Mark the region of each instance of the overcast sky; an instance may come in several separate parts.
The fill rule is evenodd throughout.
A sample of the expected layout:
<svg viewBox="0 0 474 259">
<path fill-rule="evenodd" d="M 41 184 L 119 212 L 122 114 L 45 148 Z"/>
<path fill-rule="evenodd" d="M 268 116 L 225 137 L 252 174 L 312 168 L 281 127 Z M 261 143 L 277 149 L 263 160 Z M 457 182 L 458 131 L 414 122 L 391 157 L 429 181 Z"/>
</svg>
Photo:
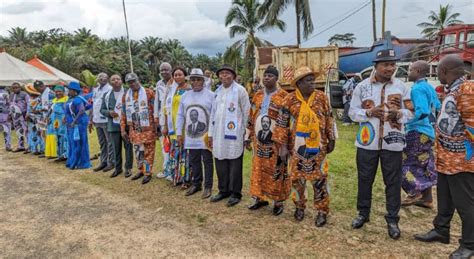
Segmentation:
<svg viewBox="0 0 474 259">
<path fill-rule="evenodd" d="M 224 51 L 226 47 L 239 38 L 229 39 L 228 30 L 224 25 L 225 16 L 231 4 L 231 0 L 126 0 L 127 13 L 131 38 L 137 40 L 147 36 L 156 36 L 164 39 L 177 37 L 193 54 L 202 53 L 210 55 Z M 59 27 L 71 32 L 81 27 L 87 27 L 101 37 L 108 38 L 126 35 L 122 9 L 122 0 L 50 0 L 44 1 L 0 0 L 0 35 L 8 35 L 8 30 L 13 27 L 26 27 L 29 31 L 42 29 L 46 30 Z M 303 47 L 325 46 L 329 38 L 336 33 L 353 32 L 357 38 L 354 46 L 370 46 L 372 41 L 371 12 L 370 4 L 340 23 L 329 29 L 328 28 L 366 4 L 370 0 L 310 0 L 312 17 L 316 29 L 309 40 L 303 43 Z M 415 25 L 426 20 L 430 10 L 438 10 L 440 4 L 450 4 L 454 6 L 453 10 L 462 14 L 458 17 L 466 23 L 474 23 L 474 0 L 387 0 L 386 30 L 390 30 L 392 34 L 400 38 L 419 38 L 421 30 Z M 296 44 L 294 8 L 288 8 L 282 18 L 287 24 L 286 32 L 272 31 L 257 35 L 277 45 Z M 376 0 L 377 10 L 377 33 L 380 37 L 381 25 L 381 13 L 382 0 Z"/>
</svg>

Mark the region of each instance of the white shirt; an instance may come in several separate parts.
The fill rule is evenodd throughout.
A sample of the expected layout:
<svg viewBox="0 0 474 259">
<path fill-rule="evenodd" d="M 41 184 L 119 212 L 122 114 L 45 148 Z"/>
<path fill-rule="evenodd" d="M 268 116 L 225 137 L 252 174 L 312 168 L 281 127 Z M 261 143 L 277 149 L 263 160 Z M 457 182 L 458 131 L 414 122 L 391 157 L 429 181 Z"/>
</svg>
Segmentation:
<svg viewBox="0 0 474 259">
<path fill-rule="evenodd" d="M 406 102 L 410 102 L 410 91 L 409 87 L 405 86 L 402 81 L 394 78 L 392 82 L 388 82 L 385 87 L 384 98 L 384 104 L 391 105 L 390 103 L 395 103 L 399 106 L 402 117 L 395 123 L 391 123 L 387 121 L 383 122 L 382 128 L 380 119 L 373 117 L 369 118 L 365 112 L 372 107 L 381 105 L 383 84 L 379 82 L 375 82 L 373 77 L 370 77 L 358 84 L 354 90 L 350 105 L 349 115 L 352 120 L 360 123 L 360 127 L 356 137 L 355 145 L 360 148 L 371 150 L 377 150 L 402 151 L 405 146 L 405 128 L 404 123 L 413 118 L 413 113 L 406 107 Z M 385 110 L 387 115 L 388 108 L 385 105 Z"/>
<path fill-rule="evenodd" d="M 239 157 L 243 154 L 244 138 L 246 128 L 250 109 L 250 104 L 247 92 L 243 86 L 234 81 L 230 87 L 226 88 L 223 85 L 216 90 L 216 98 L 215 98 L 211 114 L 211 121 L 209 129 L 209 137 L 212 137 L 213 141 L 213 153 L 214 157 L 221 160 L 226 159 L 235 159 Z M 226 107 L 229 107 L 226 103 L 228 94 L 232 94 L 232 88 L 237 88 L 238 95 L 237 115 L 238 120 L 237 124 L 237 139 L 225 139 L 226 115 Z"/>
<path fill-rule="evenodd" d="M 214 100 L 216 95 L 211 91 L 205 88 L 198 92 L 191 90 L 186 92 L 181 98 L 176 120 L 176 132 L 177 136 L 185 135 L 184 149 L 207 149 L 207 144 L 205 141 L 205 136 L 208 132 L 210 122 L 210 118 Z M 198 125 L 203 123 L 207 126 L 203 132 L 201 129 L 199 136 L 193 136 L 188 134 L 188 127 L 192 128 L 192 132 L 196 132 Z M 189 116 L 192 110 L 198 111 L 198 122 L 192 123 Z"/>
<path fill-rule="evenodd" d="M 100 113 L 100 111 L 103 99 L 103 96 L 107 93 L 112 90 L 112 86 L 108 83 L 103 86 L 96 86 L 93 90 L 93 98 L 92 96 L 93 102 L 92 112 L 93 116 L 93 123 L 107 123 L 107 117 L 106 117 Z"/>
</svg>

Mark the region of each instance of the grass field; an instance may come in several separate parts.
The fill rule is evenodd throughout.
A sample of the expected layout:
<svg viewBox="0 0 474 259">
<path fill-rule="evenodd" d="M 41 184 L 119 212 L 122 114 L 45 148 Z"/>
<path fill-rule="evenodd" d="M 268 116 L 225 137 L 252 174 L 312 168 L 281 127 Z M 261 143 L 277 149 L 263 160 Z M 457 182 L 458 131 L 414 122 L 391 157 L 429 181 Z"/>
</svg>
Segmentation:
<svg viewBox="0 0 474 259">
<path fill-rule="evenodd" d="M 184 197 L 183 191 L 170 185 L 168 181 L 154 178 L 150 183 L 144 186 L 137 182 L 132 182 L 122 176 L 112 179 L 103 173 L 94 173 L 90 170 L 70 171 L 60 165 L 28 155 L 14 154 L 20 163 L 32 163 L 46 171 L 53 176 L 67 174 L 71 181 L 78 181 L 107 190 L 118 198 L 127 197 L 144 207 L 178 220 L 190 228 L 196 228 L 214 238 L 232 238 L 241 244 L 261 251 L 260 257 L 275 256 L 279 257 L 310 256 L 337 256 L 352 257 L 356 256 L 387 257 L 433 257 L 446 256 L 458 246 L 454 240 L 459 237 L 459 220 L 457 215 L 452 225 L 452 245 L 421 244 L 414 241 L 411 235 L 429 230 L 436 212 L 416 207 L 405 208 L 400 211 L 402 238 L 398 241 L 392 241 L 387 235 L 384 217 L 385 209 L 383 183 L 380 172 L 377 176 L 373 192 L 373 204 L 371 222 L 359 230 L 351 230 L 350 225 L 351 220 L 356 214 L 357 177 L 354 142 L 357 126 L 343 127 L 339 125 L 339 138 L 334 152 L 329 155 L 330 165 L 330 216 L 326 227 L 318 229 L 313 226 L 314 213 L 311 206 L 312 194 L 310 190 L 306 219 L 298 224 L 293 218 L 294 206 L 290 200 L 285 203 L 285 212 L 278 217 L 272 216 L 269 207 L 253 213 L 245 208 L 251 201 L 248 194 L 251 162 L 250 153 L 246 152 L 244 162 L 244 174 L 243 201 L 234 208 L 226 208 L 224 203 L 213 204 L 201 199 L 199 194 L 191 197 Z M 91 154 L 98 152 L 97 140 L 94 133 L 89 138 Z M 156 152 L 155 173 L 161 168 L 161 152 Z M 217 190 L 217 180 L 214 176 L 214 194 Z M 96 159 L 92 164 L 97 165 Z M 278 249 L 276 252 L 270 249 Z"/>
</svg>

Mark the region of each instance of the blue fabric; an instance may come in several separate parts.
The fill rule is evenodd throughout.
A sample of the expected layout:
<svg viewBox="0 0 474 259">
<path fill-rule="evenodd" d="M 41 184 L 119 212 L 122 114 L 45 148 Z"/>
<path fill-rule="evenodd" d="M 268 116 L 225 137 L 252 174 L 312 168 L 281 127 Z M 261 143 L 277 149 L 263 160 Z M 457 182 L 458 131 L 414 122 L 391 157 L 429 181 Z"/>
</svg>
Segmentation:
<svg viewBox="0 0 474 259">
<path fill-rule="evenodd" d="M 411 100 L 413 104 L 414 108 L 414 118 L 406 123 L 406 132 L 415 131 L 426 135 L 433 139 L 435 138 L 435 133 L 434 128 L 430 121 L 430 117 L 434 116 L 433 114 L 440 109 L 441 105 L 439 101 L 436 93 L 433 87 L 425 79 L 421 79 L 416 81 L 411 90 Z"/>
<path fill-rule="evenodd" d="M 52 107 L 52 112 L 50 116 L 50 122 L 48 126 L 48 134 L 53 134 L 56 136 L 57 144 L 57 153 L 58 157 L 67 157 L 67 149 L 68 147 L 66 133 L 66 126 L 63 122 L 65 115 L 65 102 L 55 102 Z M 54 128 L 55 124 L 57 124 L 58 128 Z"/>
<path fill-rule="evenodd" d="M 68 146 L 66 167 L 73 169 L 84 169 L 92 167 L 90 160 L 88 141 L 87 128 L 89 120 L 88 115 L 84 112 L 76 121 L 76 126 L 79 131 L 80 140 L 74 140 L 74 127 L 70 124 L 73 122 L 76 115 L 79 111 L 84 110 L 86 104 L 83 98 L 77 96 L 70 99 L 66 103 L 66 110 L 67 136 L 67 140 Z"/>
</svg>

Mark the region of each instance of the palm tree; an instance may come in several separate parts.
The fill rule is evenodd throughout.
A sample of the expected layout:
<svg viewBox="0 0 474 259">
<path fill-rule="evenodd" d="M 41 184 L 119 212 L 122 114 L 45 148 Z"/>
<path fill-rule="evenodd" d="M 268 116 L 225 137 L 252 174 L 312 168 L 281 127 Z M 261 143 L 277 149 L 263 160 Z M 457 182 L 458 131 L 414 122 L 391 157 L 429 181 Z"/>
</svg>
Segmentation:
<svg viewBox="0 0 474 259">
<path fill-rule="evenodd" d="M 224 63 L 231 64 L 236 70 L 237 73 L 239 69 L 239 65 L 242 59 L 241 52 L 242 52 L 240 48 L 232 47 L 227 47 L 225 52 L 224 53 L 222 58 Z"/>
<path fill-rule="evenodd" d="M 171 52 L 167 53 L 166 57 L 168 61 L 172 66 L 173 67 L 180 65 L 180 66 L 189 67 L 191 64 L 191 59 L 192 57 L 190 53 L 186 50 L 182 48 L 176 48 L 171 50 Z"/>
<path fill-rule="evenodd" d="M 448 4 L 445 6 L 440 5 L 438 14 L 431 10 L 428 18 L 431 22 L 424 22 L 417 25 L 419 27 L 423 28 L 422 33 L 426 38 L 433 39 L 437 36 L 440 31 L 449 26 L 455 24 L 463 23 L 462 21 L 457 19 L 460 13 L 452 13 L 451 15 L 451 10 L 452 6 Z"/>
<path fill-rule="evenodd" d="M 145 39 L 140 40 L 141 48 L 139 56 L 145 61 L 148 67 L 152 73 L 152 76 L 157 76 L 159 68 L 159 63 L 162 59 L 164 55 L 164 47 L 161 38 L 148 36 L 144 38 Z"/>
<path fill-rule="evenodd" d="M 265 32 L 270 29 L 277 28 L 284 32 L 286 24 L 280 19 L 275 19 L 270 22 L 266 22 L 264 17 L 259 15 L 260 9 L 263 6 L 256 0 L 233 0 L 232 5 L 226 16 L 225 25 L 227 26 L 231 25 L 229 29 L 230 38 L 233 38 L 238 35 L 244 35 L 245 39 L 239 40 L 232 45 L 231 48 L 236 49 L 243 50 L 244 56 L 247 60 L 247 67 L 250 71 L 253 64 L 253 60 L 255 56 L 255 47 L 271 46 L 271 43 L 256 36 L 256 32 Z"/>
<path fill-rule="evenodd" d="M 82 28 L 80 28 L 75 31 L 74 32 L 74 38 L 77 42 L 81 43 L 85 41 L 90 40 L 99 41 L 98 35 L 92 34 L 91 30 L 84 27 Z"/>
<path fill-rule="evenodd" d="M 40 51 L 40 55 L 41 59 L 62 71 L 69 74 L 72 74 L 78 65 L 78 61 L 79 59 L 75 50 L 73 47 L 70 47 L 65 44 L 61 44 L 57 46 L 50 44 L 46 44 L 48 45 L 43 46 Z"/>
<path fill-rule="evenodd" d="M 356 39 L 356 38 L 353 33 L 346 33 L 344 34 L 336 34 L 331 37 L 328 41 L 330 45 L 347 46 L 352 46 L 352 45 Z"/>
<path fill-rule="evenodd" d="M 301 22 L 303 25 L 303 38 L 307 39 L 312 32 L 313 32 L 314 28 L 311 16 L 310 5 L 310 0 L 265 0 L 262 5 L 262 7 L 260 10 L 260 15 L 265 15 L 267 22 L 275 21 L 290 4 L 294 4 L 295 5 L 297 32 L 297 45 L 300 46 L 301 44 Z"/>
<path fill-rule="evenodd" d="M 6 43 L 11 46 L 16 46 L 14 47 L 30 45 L 32 42 L 32 35 L 26 31 L 26 28 L 14 27 L 16 28 L 12 28 L 7 32 L 9 33 L 9 37 L 4 39 L 5 43 Z"/>
</svg>

